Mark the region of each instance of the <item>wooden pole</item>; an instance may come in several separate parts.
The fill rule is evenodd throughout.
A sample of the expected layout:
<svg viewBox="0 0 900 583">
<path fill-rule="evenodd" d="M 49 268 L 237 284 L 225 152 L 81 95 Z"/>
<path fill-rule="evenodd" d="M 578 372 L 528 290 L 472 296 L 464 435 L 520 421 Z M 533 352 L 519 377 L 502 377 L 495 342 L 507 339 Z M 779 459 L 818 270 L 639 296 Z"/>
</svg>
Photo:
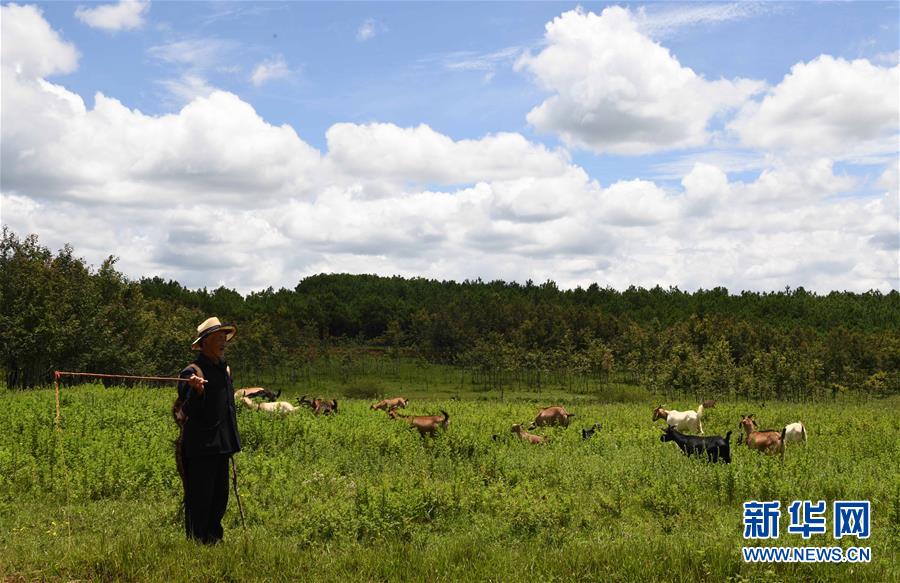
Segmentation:
<svg viewBox="0 0 900 583">
<path fill-rule="evenodd" d="M 56 410 L 55 423 L 58 429 L 60 421 L 60 400 L 59 385 L 60 371 L 54 371 L 55 398 Z"/>
</svg>

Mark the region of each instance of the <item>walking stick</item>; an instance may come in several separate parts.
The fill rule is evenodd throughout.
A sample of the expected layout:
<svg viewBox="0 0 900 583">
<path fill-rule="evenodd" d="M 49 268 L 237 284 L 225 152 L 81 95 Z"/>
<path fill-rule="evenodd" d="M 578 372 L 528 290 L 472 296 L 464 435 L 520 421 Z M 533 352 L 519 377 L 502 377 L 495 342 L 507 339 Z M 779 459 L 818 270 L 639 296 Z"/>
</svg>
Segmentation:
<svg viewBox="0 0 900 583">
<path fill-rule="evenodd" d="M 239 493 L 238 488 L 237 475 L 236 464 L 233 456 L 231 456 L 232 476 L 233 487 L 235 495 L 238 505 L 243 529 L 246 530 L 245 518 Z"/>
</svg>

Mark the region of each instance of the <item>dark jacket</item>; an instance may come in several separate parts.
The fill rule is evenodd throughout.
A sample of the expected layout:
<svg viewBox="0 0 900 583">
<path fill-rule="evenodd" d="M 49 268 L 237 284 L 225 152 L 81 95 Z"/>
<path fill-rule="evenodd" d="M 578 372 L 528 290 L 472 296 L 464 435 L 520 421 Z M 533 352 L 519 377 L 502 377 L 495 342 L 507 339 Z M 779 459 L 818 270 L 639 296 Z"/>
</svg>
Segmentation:
<svg viewBox="0 0 900 583">
<path fill-rule="evenodd" d="M 188 457 L 219 454 L 233 454 L 241 450 L 237 427 L 233 385 L 225 362 L 214 362 L 201 353 L 193 362 L 202 369 L 204 379 L 208 381 L 202 394 L 198 393 L 185 382 L 179 383 L 178 388 L 179 397 L 184 400 L 182 410 L 188 418 L 184 426 L 183 443 L 183 456 Z M 179 374 L 183 378 L 188 378 L 196 372 L 189 365 Z"/>
</svg>

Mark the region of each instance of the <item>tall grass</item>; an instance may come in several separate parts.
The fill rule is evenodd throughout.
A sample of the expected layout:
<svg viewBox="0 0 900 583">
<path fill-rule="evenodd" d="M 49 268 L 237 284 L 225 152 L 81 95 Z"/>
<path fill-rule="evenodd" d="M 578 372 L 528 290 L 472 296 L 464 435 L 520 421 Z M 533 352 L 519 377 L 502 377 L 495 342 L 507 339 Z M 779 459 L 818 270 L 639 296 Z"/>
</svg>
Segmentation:
<svg viewBox="0 0 900 583">
<path fill-rule="evenodd" d="M 801 418 L 810 430 L 810 444 L 790 449 L 784 462 L 735 448 L 733 464 L 712 466 L 682 456 L 674 445 L 661 443 L 650 416 L 654 403 L 599 403 L 576 396 L 568 398 L 578 415 L 574 427 L 546 429 L 552 441 L 545 447 L 532 447 L 511 439 L 510 424 L 532 420 L 537 408 L 529 400 L 481 401 L 478 394 L 413 399 L 407 412 L 424 414 L 446 409 L 452 418 L 449 432 L 423 441 L 415 431 L 368 409 L 368 399 L 343 400 L 337 417 L 316 419 L 307 411 L 280 418 L 240 409 L 239 423 L 244 449 L 236 458 L 247 527 L 242 530 L 235 500 L 228 507 L 225 544 L 209 549 L 184 541 L 180 520 L 180 488 L 172 455 L 171 390 L 80 387 L 63 390 L 61 427 L 55 429 L 52 391 L 0 392 L 0 576 L 25 579 L 174 580 L 397 580 L 686 581 L 759 580 L 888 581 L 900 578 L 896 555 L 900 540 L 900 424 L 895 415 L 898 401 L 851 405 L 722 403 L 705 416 L 706 433 L 724 434 L 750 411 L 765 425 L 778 426 Z M 809 542 L 785 533 L 785 516 L 779 545 L 872 546 L 873 562 L 859 565 L 751 565 L 742 563 L 742 501 L 779 500 L 857 499 L 872 500 L 872 537 L 866 541 L 815 534 Z M 604 429 L 589 442 L 581 441 L 579 427 L 601 421 Z M 292 399 L 309 388 L 298 387 L 281 396 Z M 372 388 L 364 383 L 353 389 L 361 397 Z M 667 403 L 683 410 L 697 403 Z M 318 394 L 338 395 L 339 385 Z M 390 380 L 373 388 L 391 390 Z"/>
</svg>

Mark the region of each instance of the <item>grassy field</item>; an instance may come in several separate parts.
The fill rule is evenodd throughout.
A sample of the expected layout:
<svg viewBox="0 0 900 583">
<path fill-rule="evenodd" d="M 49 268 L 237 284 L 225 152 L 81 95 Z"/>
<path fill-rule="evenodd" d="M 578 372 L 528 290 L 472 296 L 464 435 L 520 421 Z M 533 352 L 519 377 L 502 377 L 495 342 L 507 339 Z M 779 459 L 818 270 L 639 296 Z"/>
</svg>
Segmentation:
<svg viewBox="0 0 900 583">
<path fill-rule="evenodd" d="M 541 395 L 540 403 L 563 402 L 578 414 L 573 427 L 540 431 L 552 439 L 546 447 L 532 447 L 507 437 L 511 423 L 533 419 L 539 397 L 522 393 L 502 403 L 471 392 L 456 398 L 415 393 L 407 413 L 450 412 L 450 431 L 423 442 L 413 430 L 368 409 L 368 399 L 342 400 L 336 418 L 314 418 L 307 410 L 281 418 L 241 409 L 238 418 L 244 449 L 237 457 L 247 529 L 242 529 L 234 497 L 228 506 L 225 543 L 209 549 L 184 541 L 180 512 L 180 487 L 170 445 L 176 434 L 169 412 L 174 389 L 105 388 L 86 385 L 63 390 L 61 427 L 55 429 L 53 391 L 0 392 L 0 578 L 11 580 L 198 580 L 645 581 L 897 581 L 900 540 L 900 402 L 804 404 L 719 403 L 703 420 L 709 435 L 735 430 L 740 414 L 754 412 L 763 425 L 777 427 L 802 418 L 811 432 L 808 446 L 790 449 L 784 463 L 735 447 L 733 464 L 713 466 L 683 457 L 674 444 L 661 444 L 650 415 L 657 401 L 602 403 L 597 395 Z M 741 560 L 743 501 L 782 500 L 781 538 L 767 543 L 788 546 L 870 546 L 873 560 L 868 564 L 746 564 Z M 787 533 L 787 505 L 794 500 L 857 499 L 872 501 L 872 536 L 868 540 L 832 539 L 830 530 L 807 541 Z M 589 442 L 582 442 L 579 428 L 601 421 L 604 429 Z M 621 401 L 640 392 L 622 389 L 606 396 Z M 697 403 L 668 402 L 673 408 L 693 408 Z"/>
</svg>

